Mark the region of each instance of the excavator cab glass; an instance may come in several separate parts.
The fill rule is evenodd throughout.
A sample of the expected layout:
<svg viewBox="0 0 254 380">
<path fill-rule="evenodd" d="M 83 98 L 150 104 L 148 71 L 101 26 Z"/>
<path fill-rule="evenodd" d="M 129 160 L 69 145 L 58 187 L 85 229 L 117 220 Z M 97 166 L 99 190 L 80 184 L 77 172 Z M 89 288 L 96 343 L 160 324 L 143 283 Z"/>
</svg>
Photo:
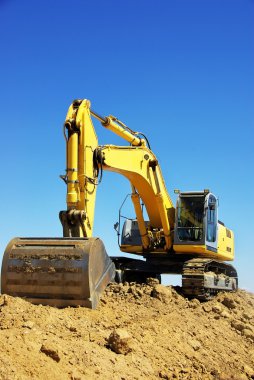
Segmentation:
<svg viewBox="0 0 254 380">
<path fill-rule="evenodd" d="M 217 249 L 218 241 L 218 200 L 212 193 L 205 191 L 201 192 L 189 192 L 180 193 L 177 201 L 176 210 L 174 241 L 174 245 L 205 245 L 212 249 Z"/>
<path fill-rule="evenodd" d="M 210 194 L 207 203 L 207 241 L 210 242 L 214 242 L 216 241 L 217 225 L 217 201 L 214 195 Z"/>
<path fill-rule="evenodd" d="M 185 196 L 180 196 L 178 200 L 177 211 L 177 233 L 179 241 L 192 241 L 197 242 L 203 240 L 203 229 L 204 207 L 204 196 L 193 196 L 189 197 Z"/>
</svg>

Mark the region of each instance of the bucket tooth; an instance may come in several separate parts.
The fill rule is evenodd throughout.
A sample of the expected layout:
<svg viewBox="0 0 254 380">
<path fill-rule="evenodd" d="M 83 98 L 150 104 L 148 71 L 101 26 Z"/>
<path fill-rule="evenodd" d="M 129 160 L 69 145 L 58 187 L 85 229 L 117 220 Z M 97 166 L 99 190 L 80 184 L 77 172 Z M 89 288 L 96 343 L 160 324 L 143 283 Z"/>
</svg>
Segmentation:
<svg viewBox="0 0 254 380">
<path fill-rule="evenodd" d="M 59 307 L 74 306 L 83 306 L 88 308 L 95 309 L 98 303 L 101 294 L 109 282 L 113 280 L 115 273 L 115 268 L 113 263 L 107 254 L 103 242 L 98 238 L 14 238 L 7 247 L 3 257 L 1 279 L 1 292 L 13 296 L 23 297 L 34 304 L 41 304 Z"/>
</svg>

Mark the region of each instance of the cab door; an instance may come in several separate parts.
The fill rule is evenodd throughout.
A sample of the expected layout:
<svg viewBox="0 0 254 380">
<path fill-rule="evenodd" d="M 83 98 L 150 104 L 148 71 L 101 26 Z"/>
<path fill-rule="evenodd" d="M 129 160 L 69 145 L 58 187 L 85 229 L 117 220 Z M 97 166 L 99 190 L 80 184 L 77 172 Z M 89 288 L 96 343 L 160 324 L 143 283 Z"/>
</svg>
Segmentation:
<svg viewBox="0 0 254 380">
<path fill-rule="evenodd" d="M 214 195 L 210 193 L 209 193 L 206 198 L 206 208 L 205 206 L 206 212 L 206 217 L 205 219 L 206 223 L 205 229 L 206 227 L 206 248 L 211 251 L 216 252 L 217 252 L 218 242 L 218 201 Z"/>
</svg>

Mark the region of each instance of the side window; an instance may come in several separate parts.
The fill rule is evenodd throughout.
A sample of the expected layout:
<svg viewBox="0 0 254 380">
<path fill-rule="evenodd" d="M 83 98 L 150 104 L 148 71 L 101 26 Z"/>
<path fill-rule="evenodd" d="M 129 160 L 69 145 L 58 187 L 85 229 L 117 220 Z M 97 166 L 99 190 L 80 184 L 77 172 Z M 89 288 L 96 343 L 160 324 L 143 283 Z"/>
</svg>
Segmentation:
<svg viewBox="0 0 254 380">
<path fill-rule="evenodd" d="M 208 201 L 207 216 L 207 241 L 210 242 L 214 242 L 216 241 L 217 223 L 217 203 L 216 198 L 212 195 L 211 194 Z"/>
</svg>

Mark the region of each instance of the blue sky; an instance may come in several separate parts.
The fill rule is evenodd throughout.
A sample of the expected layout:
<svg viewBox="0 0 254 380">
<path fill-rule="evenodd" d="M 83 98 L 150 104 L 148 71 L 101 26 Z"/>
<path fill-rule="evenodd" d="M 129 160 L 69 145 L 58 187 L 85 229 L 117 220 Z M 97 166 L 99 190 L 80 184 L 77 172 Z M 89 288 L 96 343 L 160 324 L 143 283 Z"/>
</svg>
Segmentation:
<svg viewBox="0 0 254 380">
<path fill-rule="evenodd" d="M 0 39 L 1 43 L 0 80 L 1 128 L 1 210 L 0 247 L 1 253 L 10 239 L 15 236 L 61 236 L 61 226 L 58 217 L 59 210 L 65 209 L 65 184 L 57 177 L 65 171 L 65 149 L 62 126 L 69 104 L 76 98 L 87 98 L 91 100 L 93 109 L 102 115 L 113 114 L 133 129 L 141 131 L 147 135 L 161 165 L 169 192 L 174 200 L 173 189 L 196 190 L 210 188 L 220 199 L 220 219 L 235 232 L 236 246 L 236 266 L 239 272 L 240 286 L 254 291 L 254 256 L 252 238 L 254 226 L 253 185 L 253 92 L 254 86 L 253 65 L 254 61 L 253 34 L 254 0 L 174 0 L 82 1 L 0 0 Z M 95 234 L 103 239 L 109 254 L 119 254 L 113 225 L 118 216 L 118 209 L 129 188 L 129 182 L 115 174 L 105 173 L 103 183 L 99 186 L 96 211 Z M 121 140 L 96 123 L 100 144 L 122 144 Z"/>
</svg>

